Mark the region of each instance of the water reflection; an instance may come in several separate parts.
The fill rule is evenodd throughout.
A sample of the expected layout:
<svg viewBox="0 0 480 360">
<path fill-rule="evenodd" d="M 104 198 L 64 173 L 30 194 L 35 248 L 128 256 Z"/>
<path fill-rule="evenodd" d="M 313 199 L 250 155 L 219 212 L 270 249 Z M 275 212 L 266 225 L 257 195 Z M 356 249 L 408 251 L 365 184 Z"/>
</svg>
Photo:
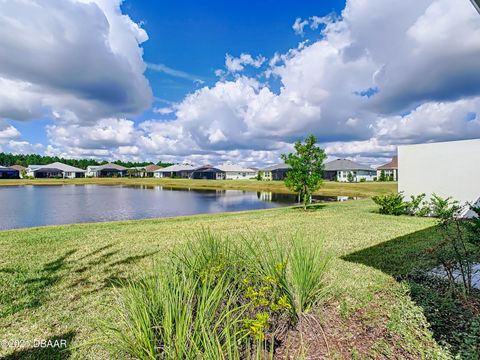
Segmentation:
<svg viewBox="0 0 480 360">
<path fill-rule="evenodd" d="M 272 208 L 297 204 L 296 195 L 267 192 L 256 192 L 237 190 L 182 189 L 148 185 L 128 186 L 82 185 L 64 185 L 62 186 L 24 186 L 0 187 L 0 230 L 38 226 L 87 222 L 156 218 L 207 213 L 213 213 Z M 348 198 L 314 196 L 314 202 L 343 201 Z"/>
</svg>

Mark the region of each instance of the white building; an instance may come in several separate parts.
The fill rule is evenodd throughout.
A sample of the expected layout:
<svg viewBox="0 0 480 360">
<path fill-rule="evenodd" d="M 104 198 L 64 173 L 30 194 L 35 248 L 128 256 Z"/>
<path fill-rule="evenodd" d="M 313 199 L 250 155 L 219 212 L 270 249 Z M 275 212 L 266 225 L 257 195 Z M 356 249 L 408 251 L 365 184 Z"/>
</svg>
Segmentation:
<svg viewBox="0 0 480 360">
<path fill-rule="evenodd" d="M 390 162 L 381 166 L 377 167 L 377 179 L 381 179 L 382 173 L 386 179 L 387 180 L 398 181 L 398 156 L 394 156 Z"/>
<path fill-rule="evenodd" d="M 192 165 L 188 164 L 178 164 L 159 169 L 154 172 L 154 178 L 166 178 L 170 177 L 177 178 L 190 178 L 192 173 L 197 168 Z"/>
<path fill-rule="evenodd" d="M 442 197 L 451 197 L 463 204 L 468 203 L 478 203 L 480 199 L 480 139 L 470 140 L 398 146 L 399 164 L 399 190 L 407 197 L 424 193 L 429 197 L 434 193 Z"/>
<path fill-rule="evenodd" d="M 31 165 L 27 167 L 26 172 L 26 177 L 43 178 L 76 178 L 85 176 L 85 170 L 78 168 L 65 164 L 58 162 L 46 165 Z"/>
<path fill-rule="evenodd" d="M 376 170 L 372 169 L 370 166 L 357 163 L 347 159 L 338 159 L 329 162 L 324 165 L 324 171 L 323 175 L 326 180 L 344 182 L 349 182 L 349 180 L 354 182 L 367 181 L 374 181 L 376 177 Z"/>
<path fill-rule="evenodd" d="M 239 165 L 232 164 L 228 164 L 228 163 L 215 167 L 224 173 L 226 180 L 243 180 L 252 179 L 256 177 L 259 171 L 252 169 L 243 167 Z"/>
<path fill-rule="evenodd" d="M 88 166 L 86 172 L 85 176 L 90 177 L 123 177 L 127 176 L 127 168 L 123 166 L 117 164 L 111 163 L 98 166 Z"/>
</svg>

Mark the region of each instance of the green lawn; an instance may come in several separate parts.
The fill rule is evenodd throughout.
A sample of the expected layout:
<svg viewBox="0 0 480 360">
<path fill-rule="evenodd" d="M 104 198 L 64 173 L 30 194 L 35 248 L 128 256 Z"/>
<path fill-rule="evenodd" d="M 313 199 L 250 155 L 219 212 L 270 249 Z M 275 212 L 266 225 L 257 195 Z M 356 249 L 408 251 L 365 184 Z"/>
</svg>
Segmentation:
<svg viewBox="0 0 480 360">
<path fill-rule="evenodd" d="M 234 180 L 198 180 L 180 179 L 128 178 L 80 178 L 78 179 L 38 179 L 0 180 L 0 186 L 25 185 L 52 185 L 75 184 L 127 185 L 163 186 L 169 188 L 213 189 L 232 189 L 258 191 L 265 191 L 285 193 L 290 192 L 281 181 Z M 397 191 L 397 183 L 393 182 L 346 183 L 330 182 L 325 182 L 321 189 L 315 193 L 318 195 L 335 196 L 368 197 Z"/>
<path fill-rule="evenodd" d="M 201 228 L 207 228 L 216 233 L 231 237 L 246 232 L 276 233 L 279 238 L 289 239 L 294 233 L 306 237 L 311 241 L 323 245 L 325 250 L 334 256 L 328 275 L 330 285 L 328 301 L 316 310 L 322 320 L 332 353 L 342 354 L 341 349 L 359 338 L 358 347 L 352 350 L 351 358 L 358 352 L 377 358 L 388 358 L 393 353 L 409 359 L 432 358 L 443 358 L 444 351 L 433 341 L 421 308 L 410 297 L 406 285 L 397 282 L 393 277 L 410 272 L 414 267 L 427 269 L 434 265 L 426 250 L 435 241 L 434 220 L 421 218 L 383 216 L 374 212 L 375 206 L 370 199 L 323 205 L 307 212 L 294 207 L 226 214 L 204 215 L 166 219 L 60 226 L 0 232 L 0 340 L 68 339 L 70 347 L 66 352 L 28 348 L 12 355 L 13 349 L 0 348 L 0 356 L 7 355 L 7 359 L 19 358 L 46 359 L 71 357 L 81 359 L 106 359 L 110 356 L 98 346 L 74 348 L 79 345 L 94 341 L 97 335 L 95 319 L 111 317 L 111 305 L 115 292 L 113 286 L 121 279 L 138 277 L 156 261 L 161 261 L 176 244 L 180 244 Z M 370 186 L 370 184 L 354 184 L 351 186 Z"/>
</svg>

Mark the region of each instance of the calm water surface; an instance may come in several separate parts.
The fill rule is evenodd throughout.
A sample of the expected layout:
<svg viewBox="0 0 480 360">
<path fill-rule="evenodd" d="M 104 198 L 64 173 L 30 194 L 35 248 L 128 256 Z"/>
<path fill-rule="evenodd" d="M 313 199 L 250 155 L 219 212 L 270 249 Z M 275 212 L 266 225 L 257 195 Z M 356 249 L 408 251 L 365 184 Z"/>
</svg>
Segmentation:
<svg viewBox="0 0 480 360">
<path fill-rule="evenodd" d="M 94 185 L 65 185 L 61 186 L 0 186 L 0 230 L 62 224 L 156 218 L 209 213 L 227 212 L 258 209 L 265 209 L 296 204 L 296 199 L 294 195 L 265 192 L 255 192 L 231 190 L 200 190 L 174 189 L 157 186 L 116 186 Z M 315 197 L 319 201 L 338 201 L 346 198 L 328 197 Z"/>
</svg>

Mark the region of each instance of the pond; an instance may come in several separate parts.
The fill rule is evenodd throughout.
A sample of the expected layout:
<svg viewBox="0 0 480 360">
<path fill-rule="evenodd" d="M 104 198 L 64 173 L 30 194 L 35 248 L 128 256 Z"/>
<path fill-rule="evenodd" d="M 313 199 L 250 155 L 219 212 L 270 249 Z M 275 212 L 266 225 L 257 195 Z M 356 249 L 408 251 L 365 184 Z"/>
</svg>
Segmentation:
<svg viewBox="0 0 480 360">
<path fill-rule="evenodd" d="M 230 212 L 246 210 L 263 209 L 294 205 L 296 201 L 296 195 L 265 192 L 257 192 L 233 190 L 209 190 L 175 189 L 158 186 L 117 186 L 95 185 L 57 185 L 53 186 L 0 186 L 0 230 L 51 225 L 124 220 L 158 218 L 209 213 Z M 344 197 L 319 197 L 313 197 L 317 201 L 342 201 L 348 199 Z"/>
</svg>

